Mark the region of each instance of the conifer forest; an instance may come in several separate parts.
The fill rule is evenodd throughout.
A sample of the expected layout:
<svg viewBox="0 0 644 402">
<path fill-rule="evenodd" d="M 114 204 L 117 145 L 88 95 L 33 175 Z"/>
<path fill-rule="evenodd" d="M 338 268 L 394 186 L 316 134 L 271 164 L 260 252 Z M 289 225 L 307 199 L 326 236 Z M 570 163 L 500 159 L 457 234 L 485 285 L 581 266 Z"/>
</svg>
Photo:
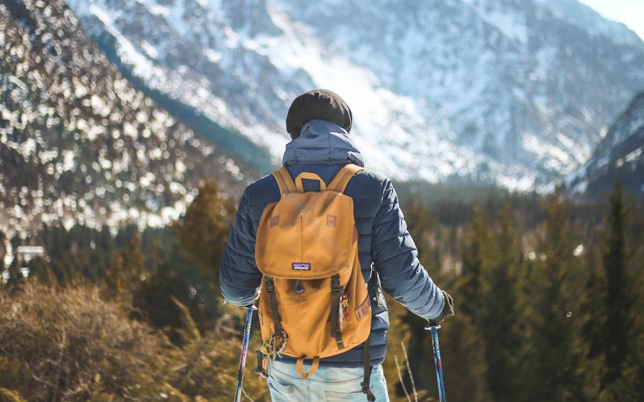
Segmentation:
<svg viewBox="0 0 644 402">
<path fill-rule="evenodd" d="M 403 182 L 397 187 L 406 221 L 418 247 L 420 259 L 434 281 L 454 296 L 456 315 L 445 320 L 439 332 L 447 399 L 451 401 L 485 402 L 590 401 L 641 401 L 644 396 L 644 351 L 643 236 L 644 219 L 641 202 L 625 192 L 617 181 L 612 192 L 597 202 L 577 199 L 557 190 L 549 194 L 486 193 L 478 196 L 438 199 Z M 234 216 L 237 201 L 219 191 L 215 180 L 206 179 L 182 218 L 169 227 L 141 230 L 134 226 L 121 227 L 117 233 L 106 228 L 46 226 L 25 236 L 1 237 L 9 249 L 38 245 L 44 248 L 43 256 L 24 261 L 15 258 L 0 270 L 9 271 L 0 288 L 0 401 L 232 401 L 235 390 L 245 310 L 224 304 L 218 288 L 218 265 Z M 385 370 L 391 401 L 438 401 L 431 338 L 423 320 L 410 314 L 394 300 L 388 299 L 391 323 Z M 254 351 L 260 344 L 259 325 L 255 316 L 243 386 L 243 401 L 270 401 L 266 382 L 253 373 L 256 365 Z"/>
</svg>

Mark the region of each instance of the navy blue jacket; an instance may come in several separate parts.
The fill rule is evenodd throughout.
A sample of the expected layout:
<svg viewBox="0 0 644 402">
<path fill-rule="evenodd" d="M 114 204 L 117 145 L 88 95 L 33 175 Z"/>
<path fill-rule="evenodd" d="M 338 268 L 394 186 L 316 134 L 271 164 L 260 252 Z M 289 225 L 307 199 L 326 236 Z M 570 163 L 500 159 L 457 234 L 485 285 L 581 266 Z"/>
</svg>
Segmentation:
<svg viewBox="0 0 644 402">
<path fill-rule="evenodd" d="M 444 299 L 441 291 L 433 282 L 418 260 L 416 247 L 409 233 L 398 203 L 397 195 L 390 180 L 382 174 L 364 169 L 351 179 L 345 190 L 345 194 L 353 198 L 356 224 L 359 235 L 358 246 L 360 263 L 366 281 L 377 272 L 382 289 L 418 316 L 428 319 L 436 318 L 443 309 Z M 220 285 L 225 300 L 233 305 L 248 306 L 255 300 L 262 277 L 255 263 L 255 236 L 264 207 L 280 198 L 279 188 L 274 178 L 270 174 L 248 186 L 242 196 L 220 267 Z M 305 125 L 299 137 L 287 144 L 283 162 L 293 177 L 304 171 L 314 172 L 328 184 L 343 165 L 350 163 L 364 166 L 362 156 L 352 143 L 347 132 L 335 124 L 320 120 L 313 120 Z M 370 338 L 372 364 L 382 364 L 386 354 L 386 334 L 390 323 L 382 294 L 378 291 L 379 302 L 372 298 L 372 332 Z M 341 354 L 321 360 L 320 365 L 359 366 L 363 365 L 363 351 L 361 346 Z"/>
</svg>

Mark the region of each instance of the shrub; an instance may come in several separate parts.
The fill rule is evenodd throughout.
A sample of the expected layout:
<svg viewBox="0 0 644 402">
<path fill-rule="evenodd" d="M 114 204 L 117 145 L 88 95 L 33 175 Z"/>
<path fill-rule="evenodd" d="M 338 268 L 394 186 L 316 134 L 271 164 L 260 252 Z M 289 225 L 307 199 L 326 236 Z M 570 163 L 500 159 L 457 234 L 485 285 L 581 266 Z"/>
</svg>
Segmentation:
<svg viewBox="0 0 644 402">
<path fill-rule="evenodd" d="M 230 401 L 234 393 L 239 357 L 241 337 L 238 330 L 230 329 L 239 326 L 243 309 L 229 309 L 219 321 L 217 329 L 200 334 L 186 307 L 178 303 L 184 324 L 182 348 L 174 346 L 164 334 L 144 323 L 131 318 L 135 315 L 125 309 L 123 304 L 102 299 L 97 286 L 84 282 L 64 287 L 51 287 L 28 281 L 21 291 L 15 292 L 0 288 L 0 397 L 0 401 L 112 401 L 116 400 L 211 401 Z M 267 397 L 266 385 L 252 375 L 253 361 L 251 352 L 244 382 L 244 390 L 255 400 L 260 401 Z"/>
<path fill-rule="evenodd" d="M 128 319 L 120 307 L 100 299 L 97 287 L 86 285 L 58 289 L 29 282 L 21 292 L 11 295 L 5 291 L 0 292 L 0 387 L 28 400 L 69 401 L 99 399 L 101 395 L 112 395 L 124 399 L 129 399 L 143 391 L 150 392 L 149 387 L 158 383 L 154 375 L 159 353 L 164 350 L 163 339 L 144 324 Z"/>
</svg>

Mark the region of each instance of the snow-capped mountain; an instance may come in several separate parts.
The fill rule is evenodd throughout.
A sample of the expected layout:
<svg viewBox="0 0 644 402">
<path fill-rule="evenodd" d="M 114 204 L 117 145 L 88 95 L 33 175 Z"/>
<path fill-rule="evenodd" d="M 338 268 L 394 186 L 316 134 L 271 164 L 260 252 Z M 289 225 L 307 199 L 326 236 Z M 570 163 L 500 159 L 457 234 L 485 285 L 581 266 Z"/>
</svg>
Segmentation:
<svg viewBox="0 0 644 402">
<path fill-rule="evenodd" d="M 87 31 L 127 77 L 181 120 L 231 153 L 265 172 L 278 163 L 288 138 L 283 127 L 288 104 L 300 93 L 318 86 L 334 90 L 346 99 L 355 114 L 353 134 L 369 165 L 397 179 L 489 181 L 520 190 L 548 185 L 574 171 L 590 157 L 612 121 L 644 86 L 644 42 L 622 25 L 608 21 L 575 0 L 437 0 L 415 1 L 383 0 L 325 0 L 304 3 L 293 0 L 242 0 L 231 2 L 216 0 L 67 0 Z"/>
<path fill-rule="evenodd" d="M 230 192 L 244 182 L 243 174 L 257 174 L 242 169 L 217 147 L 205 141 L 134 88 L 105 57 L 81 28 L 78 20 L 62 0 L 1 0 L 0 9 L 0 233 L 11 237 L 17 232 L 39 231 L 43 224 L 84 225 L 94 227 L 105 225 L 114 228 L 123 223 L 142 225 L 164 225 L 175 221 L 195 196 L 198 184 L 204 177 L 215 177 L 223 191 Z"/>
<path fill-rule="evenodd" d="M 616 178 L 619 178 L 624 188 L 633 194 L 644 195 L 644 91 L 638 96 L 634 99 L 628 107 L 610 127 L 606 136 L 600 143 L 592 157 L 580 168 L 567 179 L 566 183 L 573 192 L 582 193 L 595 198 L 605 198 L 607 193 L 612 189 Z"/>
</svg>

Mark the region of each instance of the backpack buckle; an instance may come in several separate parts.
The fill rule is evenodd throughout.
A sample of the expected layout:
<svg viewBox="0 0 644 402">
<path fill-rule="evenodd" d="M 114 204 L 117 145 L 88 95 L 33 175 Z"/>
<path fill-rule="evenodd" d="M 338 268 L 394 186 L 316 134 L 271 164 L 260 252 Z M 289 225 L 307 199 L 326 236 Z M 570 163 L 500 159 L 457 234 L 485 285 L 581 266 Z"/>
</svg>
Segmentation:
<svg viewBox="0 0 644 402">
<path fill-rule="evenodd" d="M 268 277 L 267 276 L 265 280 L 266 284 L 266 289 L 267 293 L 274 293 L 275 291 L 275 287 L 273 279 L 274 278 Z"/>
</svg>

